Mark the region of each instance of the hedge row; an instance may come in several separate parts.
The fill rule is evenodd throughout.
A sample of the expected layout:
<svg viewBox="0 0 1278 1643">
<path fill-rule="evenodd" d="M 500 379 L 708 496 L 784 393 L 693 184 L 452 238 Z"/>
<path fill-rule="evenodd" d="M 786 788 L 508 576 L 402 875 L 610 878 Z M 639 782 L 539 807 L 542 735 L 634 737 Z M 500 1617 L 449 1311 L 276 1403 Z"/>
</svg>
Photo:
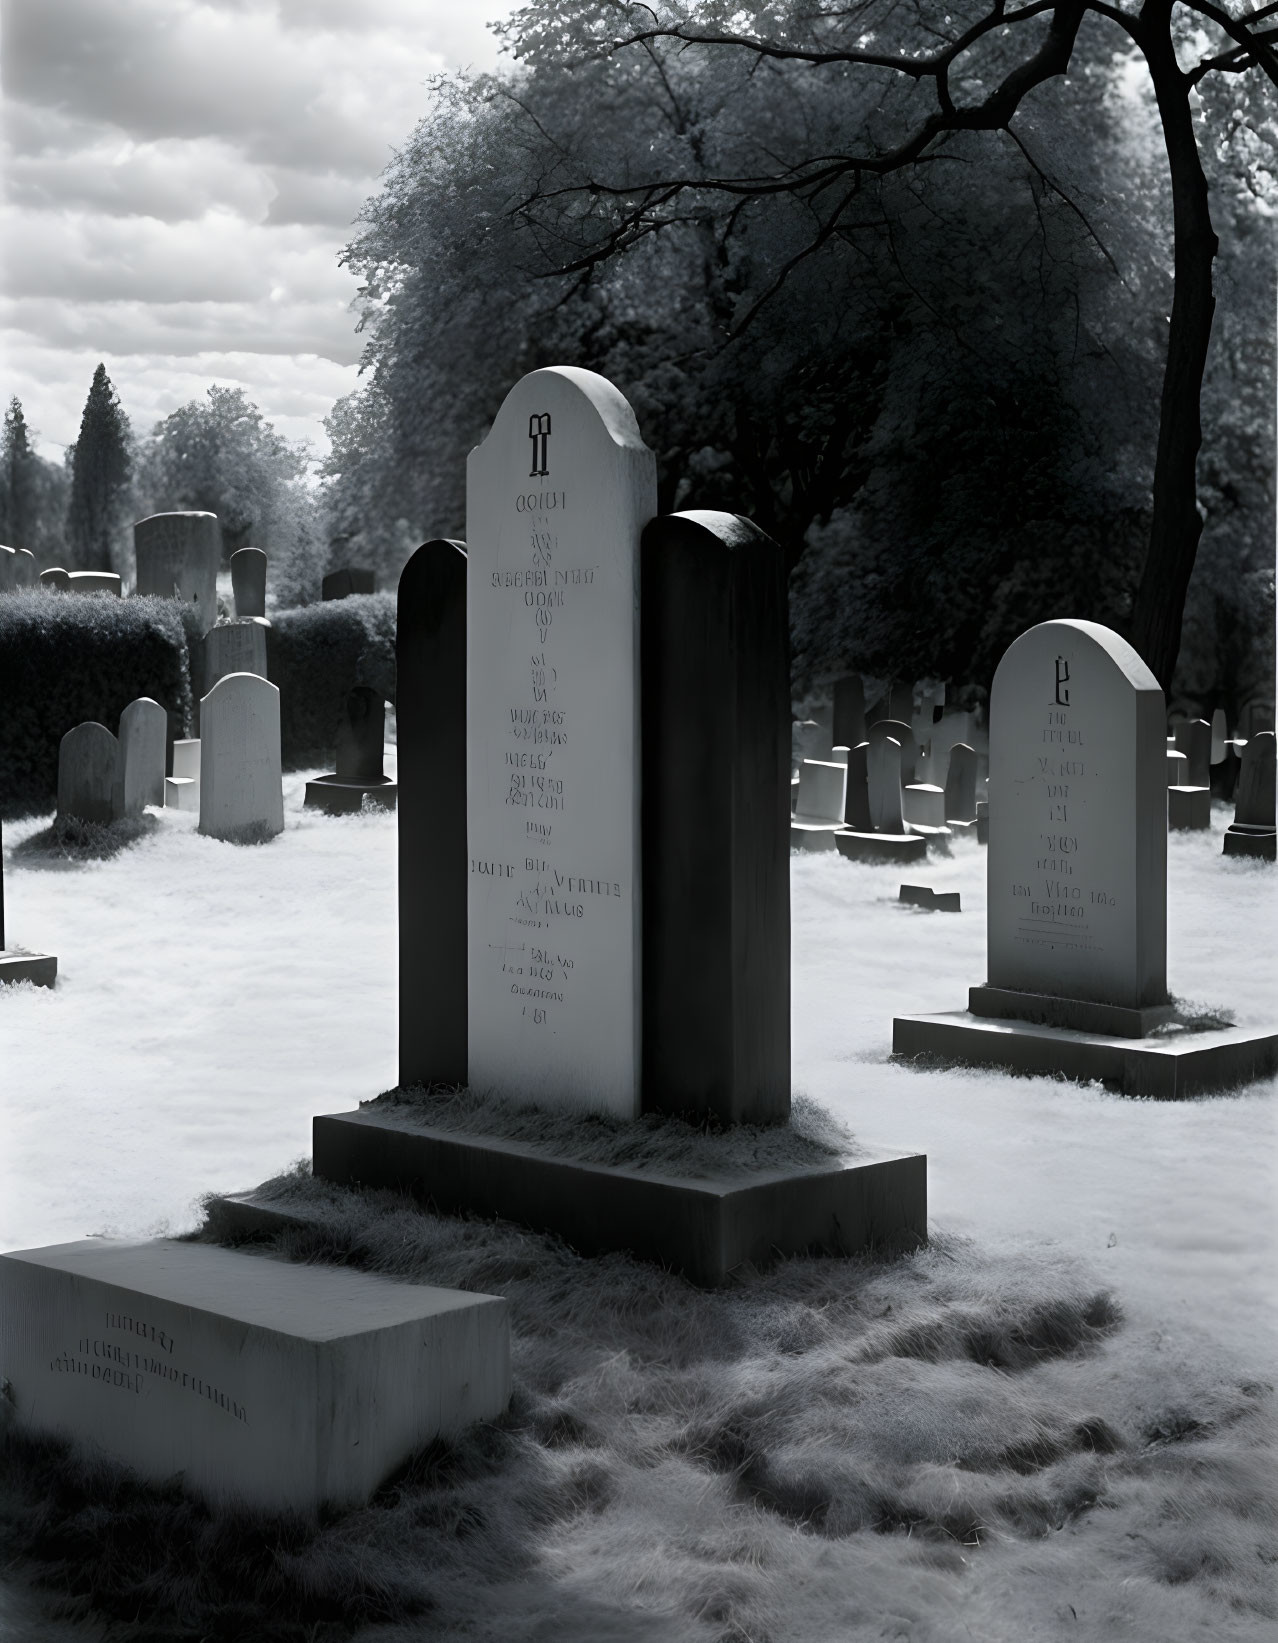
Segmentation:
<svg viewBox="0 0 1278 1643">
<path fill-rule="evenodd" d="M 0 815 L 9 818 L 52 811 L 56 805 L 58 752 L 61 736 L 79 723 L 95 719 L 116 734 L 122 709 L 139 696 L 150 696 L 168 711 L 170 737 L 185 735 L 192 715 L 187 633 L 179 608 L 170 600 L 149 597 L 122 599 L 108 595 L 56 594 L 40 589 L 0 596 Z"/>
<path fill-rule="evenodd" d="M 160 701 L 169 714 L 170 738 L 191 734 L 192 706 L 192 655 L 199 659 L 200 637 L 188 608 L 160 598 L 51 594 L 43 589 L 0 596 L 0 818 L 52 812 L 56 804 L 58 747 L 64 732 L 87 720 L 97 720 L 116 733 L 122 708 L 141 695 Z M 356 684 L 369 684 L 394 700 L 395 595 L 387 593 L 353 597 L 276 613 L 268 637 L 268 677 L 280 688 L 282 758 L 286 769 L 331 764 L 346 695 Z"/>
</svg>

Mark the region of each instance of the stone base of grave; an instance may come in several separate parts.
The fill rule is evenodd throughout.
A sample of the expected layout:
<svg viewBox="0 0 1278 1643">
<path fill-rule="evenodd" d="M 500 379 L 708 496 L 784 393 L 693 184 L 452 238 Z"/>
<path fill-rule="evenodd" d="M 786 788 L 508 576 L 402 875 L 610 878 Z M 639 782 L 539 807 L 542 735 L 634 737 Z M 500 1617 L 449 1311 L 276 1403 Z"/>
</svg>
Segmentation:
<svg viewBox="0 0 1278 1643">
<path fill-rule="evenodd" d="M 0 984 L 5 984 L 29 981 L 35 985 L 53 988 L 56 982 L 57 960 L 55 956 L 33 953 L 17 949 L 0 949 Z"/>
<path fill-rule="evenodd" d="M 939 855 L 949 855 L 950 845 L 953 835 L 948 825 L 934 826 L 907 821 L 908 831 L 924 838 L 930 850 Z"/>
<path fill-rule="evenodd" d="M 841 822 L 817 819 L 792 815 L 790 827 L 790 848 L 813 851 L 828 851 L 834 849 L 834 835 L 843 827 Z"/>
<path fill-rule="evenodd" d="M 313 1127 L 313 1174 L 341 1185 L 392 1188 L 410 1192 L 440 1211 L 494 1216 L 558 1235 L 584 1255 L 623 1250 L 679 1272 L 703 1287 L 721 1283 L 739 1266 L 766 1264 L 776 1257 L 811 1252 L 850 1254 L 870 1249 L 913 1248 L 926 1243 L 926 1157 L 878 1147 L 828 1165 L 716 1177 L 683 1178 L 550 1156 L 526 1143 L 430 1127 L 367 1110 L 315 1117 Z"/>
<path fill-rule="evenodd" d="M 397 783 L 385 776 L 374 782 L 356 782 L 340 780 L 335 774 L 328 774 L 306 782 L 304 807 L 322 809 L 331 814 L 352 813 L 361 811 L 365 795 L 375 805 L 386 810 L 396 809 L 398 788 Z"/>
<path fill-rule="evenodd" d="M 165 777 L 165 807 L 198 813 L 200 806 L 199 779 L 188 777 Z"/>
<path fill-rule="evenodd" d="M 859 832 L 851 829 L 842 829 L 834 835 L 834 843 L 840 854 L 847 859 L 863 862 L 882 864 L 906 864 L 926 859 L 929 841 L 920 833 L 888 834 Z"/>
<path fill-rule="evenodd" d="M 1175 1019 L 1176 1007 L 1170 1003 L 1133 1008 L 1038 993 L 1032 993 L 982 984 L 969 988 L 969 1014 L 1000 1019 L 1018 1019 L 1033 1025 L 1043 1025 L 1086 1033 L 1142 1039 Z"/>
<path fill-rule="evenodd" d="M 146 1479 L 162 1483 L 178 1474 L 197 1493 L 271 1512 L 315 1514 L 320 1507 L 361 1505 L 391 1473 L 432 1440 L 503 1412 L 511 1392 L 509 1308 L 502 1298 L 393 1280 L 343 1267 L 292 1263 L 258 1254 L 178 1241 L 122 1242 L 93 1239 L 0 1255 L 0 1374 L 9 1386 L 16 1423 L 30 1432 L 57 1434 L 112 1457 Z"/>
<path fill-rule="evenodd" d="M 1247 857 L 1272 861 L 1278 860 L 1278 830 L 1253 825 L 1232 823 L 1224 835 L 1223 854 L 1232 857 Z"/>
<path fill-rule="evenodd" d="M 949 818 L 946 824 L 954 836 L 958 838 L 971 838 L 976 839 L 978 835 L 979 823 L 977 819 L 963 821 Z"/>
<path fill-rule="evenodd" d="M 1209 830 L 1211 823 L 1211 792 L 1209 787 L 1203 786 L 1174 785 L 1168 787 L 1168 825 L 1170 830 Z"/>
<path fill-rule="evenodd" d="M 893 1023 L 893 1054 L 906 1059 L 995 1068 L 1016 1073 L 1099 1081 L 1127 1095 L 1171 1099 L 1217 1092 L 1278 1073 L 1278 1032 L 1235 1029 L 1172 1033 L 1143 1039 L 1089 1033 L 1010 1019 L 992 1019 L 958 1011 L 896 1018 Z"/>
</svg>

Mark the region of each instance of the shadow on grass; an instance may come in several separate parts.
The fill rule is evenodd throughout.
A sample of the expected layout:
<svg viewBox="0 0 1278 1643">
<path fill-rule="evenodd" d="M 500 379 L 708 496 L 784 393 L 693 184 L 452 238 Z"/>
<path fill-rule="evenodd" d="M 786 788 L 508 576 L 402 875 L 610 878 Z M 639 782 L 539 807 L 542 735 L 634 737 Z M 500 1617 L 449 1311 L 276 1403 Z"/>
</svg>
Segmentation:
<svg viewBox="0 0 1278 1643">
<path fill-rule="evenodd" d="M 161 826 L 158 817 L 145 813 L 139 816 L 124 817 L 110 823 L 89 822 L 75 817 L 58 817 L 47 827 L 31 835 L 13 847 L 12 858 L 27 867 L 63 868 L 111 858 L 155 832 Z"/>
</svg>

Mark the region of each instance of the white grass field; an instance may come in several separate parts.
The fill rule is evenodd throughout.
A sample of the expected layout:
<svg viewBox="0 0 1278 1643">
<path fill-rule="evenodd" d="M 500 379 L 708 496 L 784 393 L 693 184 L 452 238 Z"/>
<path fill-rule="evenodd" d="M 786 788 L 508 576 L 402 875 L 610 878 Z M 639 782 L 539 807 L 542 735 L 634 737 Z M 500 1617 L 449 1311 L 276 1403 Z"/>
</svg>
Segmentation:
<svg viewBox="0 0 1278 1643">
<path fill-rule="evenodd" d="M 1271 1401 L 1277 1336 L 1278 1141 L 1274 1082 L 1175 1105 L 1127 1100 L 1093 1087 L 967 1071 L 919 1071 L 889 1062 L 893 1013 L 959 1007 L 984 972 L 984 850 L 968 841 L 924 870 L 858 867 L 831 856 L 792 857 L 793 1083 L 863 1137 L 928 1153 L 931 1249 L 893 1262 L 791 1262 L 712 1297 L 621 1258 L 586 1263 L 550 1241 L 297 1185 L 329 1222 L 329 1248 L 293 1248 L 295 1258 L 340 1252 L 381 1269 L 510 1294 L 516 1317 L 516 1401 L 508 1426 L 468 1441 L 289 1556 L 294 1597 L 233 1623 L 209 1597 L 153 1597 L 158 1630 L 110 1635 L 410 1638 L 808 1640 L 1239 1639 L 1271 1638 L 1277 1617 Z M 59 955 L 57 991 L 15 987 L 0 996 L 0 1248 L 195 1228 L 202 1193 L 250 1187 L 308 1153 L 311 1115 L 353 1107 L 396 1081 L 395 819 L 324 817 L 300 810 L 303 776 L 288 777 L 285 834 L 263 848 L 203 840 L 190 817 L 166 813 L 141 840 L 105 862 L 58 863 L 25 844 L 48 820 L 5 827 L 5 889 L 9 941 Z M 1278 1020 L 1278 872 L 1221 858 L 1219 807 L 1211 836 L 1173 835 L 1169 853 L 1169 980 L 1175 995 L 1257 1025 Z M 923 913 L 894 905 L 901 877 L 962 892 L 962 914 Z M 0 1636 L 43 1636 L 16 1574 L 0 1611 Z"/>
</svg>

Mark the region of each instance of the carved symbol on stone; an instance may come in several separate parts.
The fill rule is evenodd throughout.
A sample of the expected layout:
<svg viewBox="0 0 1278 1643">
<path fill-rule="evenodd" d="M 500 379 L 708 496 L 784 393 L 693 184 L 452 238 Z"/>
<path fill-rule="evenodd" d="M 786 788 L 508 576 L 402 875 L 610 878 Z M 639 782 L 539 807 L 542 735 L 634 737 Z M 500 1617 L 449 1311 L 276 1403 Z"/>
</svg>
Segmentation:
<svg viewBox="0 0 1278 1643">
<path fill-rule="evenodd" d="M 1056 705 L 1068 706 L 1070 701 L 1068 688 L 1061 689 L 1067 684 L 1070 677 L 1069 664 L 1063 657 L 1057 657 L 1056 662 L 1056 688 L 1055 701 Z"/>
<path fill-rule="evenodd" d="M 547 445 L 551 430 L 551 417 L 549 412 L 529 415 L 529 437 L 533 444 L 532 463 L 529 477 L 542 477 L 548 475 L 548 460 Z"/>
</svg>

